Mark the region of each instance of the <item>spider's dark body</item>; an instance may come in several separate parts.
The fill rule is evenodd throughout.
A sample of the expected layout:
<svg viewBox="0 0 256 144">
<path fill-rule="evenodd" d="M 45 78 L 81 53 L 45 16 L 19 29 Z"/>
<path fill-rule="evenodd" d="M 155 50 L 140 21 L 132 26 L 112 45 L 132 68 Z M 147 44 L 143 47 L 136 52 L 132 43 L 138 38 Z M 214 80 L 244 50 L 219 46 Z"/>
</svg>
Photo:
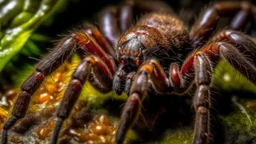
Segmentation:
<svg viewBox="0 0 256 144">
<path fill-rule="evenodd" d="M 126 64 L 138 66 L 150 57 L 160 60 L 164 58 L 163 63 L 167 63 L 169 65 L 172 58 L 173 62 L 178 55 L 173 52 L 179 52 L 184 46 L 188 46 L 188 34 L 186 28 L 180 20 L 175 17 L 171 17 L 164 14 L 160 14 L 154 13 L 152 14 L 148 14 L 142 17 L 137 23 L 135 27 L 133 27 L 123 34 L 118 43 L 117 55 L 119 62 Z M 174 35 L 169 35 L 170 32 Z M 124 60 L 124 62 L 121 61 Z"/>
<path fill-rule="evenodd" d="M 196 113 L 193 144 L 203 144 L 207 143 L 209 138 L 210 114 L 210 87 L 213 69 L 221 57 L 228 62 L 238 71 L 255 84 L 256 80 L 254 76 L 256 72 L 255 60 L 248 58 L 254 58 L 256 54 L 256 43 L 251 37 L 239 31 L 246 27 L 248 22 L 252 22 L 253 17 L 255 22 L 256 7 L 247 2 L 228 2 L 218 3 L 208 7 L 189 31 L 180 19 L 172 14 L 172 10 L 165 4 L 160 1 L 126 1 L 119 6 L 109 6 L 101 12 L 98 24 L 99 30 L 94 26 L 89 25 L 81 31 L 76 32 L 65 37 L 59 42 L 54 51 L 51 52 L 37 64 L 36 71 L 30 75 L 21 86 L 21 91 L 17 99 L 13 109 L 12 116 L 4 125 L 2 136 L 2 144 L 7 143 L 7 131 L 16 121 L 25 116 L 30 98 L 42 83 L 45 77 L 50 74 L 63 63 L 63 59 L 67 59 L 76 51 L 83 60 L 76 68 L 66 89 L 57 113 L 58 119 L 52 136 L 51 143 L 57 142 L 59 132 L 64 120 L 68 117 L 81 91 L 83 85 L 88 79 L 99 90 L 103 92 L 115 91 L 118 95 L 125 91 L 129 96 L 123 110 L 119 126 L 116 132 L 116 143 L 123 143 L 127 132 L 135 123 L 141 111 L 142 103 L 146 96 L 151 96 L 157 94 L 151 91 L 147 93 L 150 88 L 159 93 L 166 94 L 175 93 L 180 95 L 185 93 L 194 82 L 197 87 L 193 102 Z M 213 35 L 220 15 L 230 16 L 236 14 L 228 30 L 223 30 Z M 142 12 L 149 12 L 140 18 L 133 27 L 132 22 L 134 9 L 138 9 Z M 94 79 L 89 79 L 92 75 Z"/>
</svg>

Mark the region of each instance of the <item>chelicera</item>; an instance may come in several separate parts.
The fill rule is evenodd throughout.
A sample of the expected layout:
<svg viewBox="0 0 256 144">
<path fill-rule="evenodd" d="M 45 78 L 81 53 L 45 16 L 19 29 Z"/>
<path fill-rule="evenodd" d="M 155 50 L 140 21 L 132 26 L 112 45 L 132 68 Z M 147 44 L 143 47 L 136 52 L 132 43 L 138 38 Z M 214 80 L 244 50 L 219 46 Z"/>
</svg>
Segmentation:
<svg viewBox="0 0 256 144">
<path fill-rule="evenodd" d="M 255 62 L 254 58 L 256 54 L 256 42 L 249 36 L 239 31 L 244 29 L 250 21 L 255 23 L 256 8 L 248 2 L 223 2 L 214 4 L 206 8 L 198 19 L 189 31 L 178 17 L 172 14 L 172 10 L 165 4 L 160 1 L 124 1 L 120 6 L 110 6 L 102 10 L 98 24 L 99 30 L 96 26 L 88 25 L 82 30 L 71 34 L 59 41 L 55 49 L 51 52 L 37 64 L 35 70 L 24 82 L 21 86 L 21 91 L 13 107 L 12 115 L 4 125 L 2 135 L 2 143 L 7 144 L 7 132 L 17 121 L 25 116 L 31 97 L 42 83 L 45 77 L 49 75 L 61 65 L 67 59 L 75 52 L 83 59 L 74 72 L 65 92 L 57 112 L 57 120 L 55 128 L 52 134 L 50 143 L 57 143 L 58 135 L 64 120 L 68 117 L 74 105 L 78 98 L 83 85 L 87 81 L 91 82 L 93 86 L 102 92 L 115 92 L 118 94 L 125 92 L 129 96 L 123 110 L 119 126 L 116 132 L 116 143 L 123 143 L 125 137 L 127 132 L 134 124 L 141 110 L 141 104 L 147 94 L 148 97 L 156 93 L 183 94 L 195 83 L 197 88 L 194 98 L 194 106 L 196 113 L 193 143 L 200 144 L 207 143 L 209 138 L 209 127 L 210 113 L 209 108 L 211 104 L 210 97 L 210 86 L 212 79 L 213 69 L 221 58 L 225 59 L 229 63 L 249 80 L 256 85 L 256 79 L 254 75 L 256 72 Z M 220 16 L 231 16 L 235 15 L 229 27 L 214 34 Z M 139 12 L 145 13 L 132 27 L 133 15 Z M 153 89 L 154 91 L 148 92 L 149 89 Z"/>
</svg>

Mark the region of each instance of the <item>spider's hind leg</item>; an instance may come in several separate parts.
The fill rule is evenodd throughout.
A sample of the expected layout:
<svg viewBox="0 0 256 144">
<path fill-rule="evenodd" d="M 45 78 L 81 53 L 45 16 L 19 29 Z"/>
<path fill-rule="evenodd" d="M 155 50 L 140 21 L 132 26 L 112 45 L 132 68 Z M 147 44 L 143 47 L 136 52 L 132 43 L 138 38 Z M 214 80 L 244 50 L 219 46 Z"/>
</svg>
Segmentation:
<svg viewBox="0 0 256 144">
<path fill-rule="evenodd" d="M 235 2 L 231 1 L 229 2 L 219 2 L 212 5 L 206 8 L 201 14 L 199 18 L 195 23 L 191 29 L 190 34 L 190 39 L 192 43 L 192 46 L 195 48 L 199 47 L 206 43 L 206 41 L 210 38 L 212 34 L 216 29 L 216 27 L 221 16 L 230 16 L 235 15 L 229 27 L 228 28 L 235 30 L 244 30 L 248 24 L 248 22 L 252 22 L 252 23 L 256 24 L 256 19 L 255 15 L 256 11 L 256 6 L 247 1 L 239 2 Z"/>
</svg>

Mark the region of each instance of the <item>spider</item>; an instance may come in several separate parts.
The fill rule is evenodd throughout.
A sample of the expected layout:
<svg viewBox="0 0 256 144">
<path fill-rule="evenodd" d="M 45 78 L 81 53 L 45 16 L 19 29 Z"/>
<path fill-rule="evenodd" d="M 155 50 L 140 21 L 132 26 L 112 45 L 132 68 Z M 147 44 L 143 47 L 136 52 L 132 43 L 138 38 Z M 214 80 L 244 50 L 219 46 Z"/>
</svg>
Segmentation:
<svg viewBox="0 0 256 144">
<path fill-rule="evenodd" d="M 247 2 L 224 2 L 216 3 L 207 7 L 189 31 L 183 23 L 163 1 L 129 1 L 127 0 L 117 6 L 111 6 L 107 7 L 100 12 L 100 18 L 98 22 L 98 27 L 91 24 L 87 25 L 84 29 L 73 33 L 60 40 L 53 51 L 52 51 L 36 65 L 35 70 L 21 85 L 21 91 L 13 107 L 12 115 L 4 125 L 2 135 L 2 144 L 6 144 L 8 139 L 7 131 L 14 125 L 16 121 L 24 117 L 28 108 L 31 97 L 43 82 L 45 77 L 49 75 L 76 52 L 83 60 L 77 67 L 73 73 L 60 104 L 57 113 L 57 121 L 50 142 L 52 144 L 57 143 L 58 135 L 64 121 L 69 115 L 80 94 L 82 87 L 87 80 L 98 90 L 105 93 L 113 91 L 119 95 L 124 92 L 129 96 L 122 112 L 121 119 L 116 134 L 116 143 L 121 144 L 124 140 L 129 129 L 133 126 L 137 119 L 141 110 L 142 103 L 146 96 L 151 96 L 156 94 L 155 92 L 162 94 L 175 94 L 182 95 L 190 89 L 193 83 L 197 88 L 195 93 L 193 102 L 196 113 L 193 143 L 198 144 L 204 144 L 209 142 L 210 100 L 210 86 L 212 79 L 213 69 L 221 58 L 225 59 L 229 63 L 249 80 L 256 85 L 256 79 L 253 75 L 256 73 L 255 60 L 253 59 L 256 55 L 256 43 L 252 38 L 240 31 L 244 30 L 253 17 L 254 22 L 256 22 L 256 7 Z M 235 15 L 229 27 L 214 34 L 220 16 L 230 16 Z M 133 15 L 139 12 L 147 13 L 138 19 L 135 25 L 132 25 Z M 153 92 L 148 90 L 153 88 Z"/>
</svg>

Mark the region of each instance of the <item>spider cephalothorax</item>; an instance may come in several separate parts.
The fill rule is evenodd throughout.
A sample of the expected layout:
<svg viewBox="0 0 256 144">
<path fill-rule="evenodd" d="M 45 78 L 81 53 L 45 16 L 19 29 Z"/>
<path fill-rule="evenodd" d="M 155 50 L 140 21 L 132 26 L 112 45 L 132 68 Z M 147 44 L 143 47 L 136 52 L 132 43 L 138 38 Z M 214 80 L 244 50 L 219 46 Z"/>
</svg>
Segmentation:
<svg viewBox="0 0 256 144">
<path fill-rule="evenodd" d="M 63 63 L 63 59 L 68 59 L 75 51 L 83 59 L 74 72 L 66 89 L 57 113 L 58 119 L 52 136 L 51 143 L 57 142 L 59 132 L 64 120 L 68 117 L 78 97 L 85 82 L 88 81 L 100 91 L 105 92 L 115 91 L 118 95 L 125 91 L 129 96 L 123 110 L 119 126 L 116 132 L 116 143 L 123 143 L 125 137 L 127 132 L 134 124 L 141 110 L 141 105 L 146 95 L 150 96 L 157 93 L 151 92 L 147 93 L 149 89 L 162 93 L 169 94 L 175 93 L 182 94 L 186 92 L 194 82 L 197 88 L 194 98 L 194 107 L 196 112 L 195 127 L 193 143 L 202 144 L 207 143 L 209 138 L 210 104 L 210 87 L 213 69 L 221 57 L 232 65 L 238 71 L 255 84 L 256 80 L 253 75 L 256 73 L 255 61 L 247 59 L 255 57 L 256 53 L 256 44 L 253 39 L 238 30 L 243 30 L 252 17 L 255 22 L 256 7 L 246 2 L 228 2 L 218 3 L 208 7 L 189 32 L 180 19 L 170 13 L 173 11 L 160 1 L 126 1 L 118 7 L 112 6 L 108 7 L 101 12 L 99 23 L 99 31 L 95 26 L 89 25 L 84 29 L 69 35 L 62 39 L 58 44 L 55 49 L 39 62 L 36 67 L 36 71 L 30 75 L 21 86 L 21 91 L 17 99 L 13 109 L 12 116 L 5 124 L 3 128 L 2 139 L 2 143 L 7 143 L 7 130 L 19 119 L 23 117 L 26 113 L 29 101 L 31 97 L 41 84 L 46 76 L 50 74 Z M 220 16 L 236 14 L 229 28 L 221 31 L 212 36 Z M 134 8 L 141 10 L 141 12 L 149 12 L 140 18 L 134 26 L 131 26 Z M 123 31 L 122 36 L 118 31 Z M 89 79 L 92 75 L 95 79 Z"/>
</svg>

